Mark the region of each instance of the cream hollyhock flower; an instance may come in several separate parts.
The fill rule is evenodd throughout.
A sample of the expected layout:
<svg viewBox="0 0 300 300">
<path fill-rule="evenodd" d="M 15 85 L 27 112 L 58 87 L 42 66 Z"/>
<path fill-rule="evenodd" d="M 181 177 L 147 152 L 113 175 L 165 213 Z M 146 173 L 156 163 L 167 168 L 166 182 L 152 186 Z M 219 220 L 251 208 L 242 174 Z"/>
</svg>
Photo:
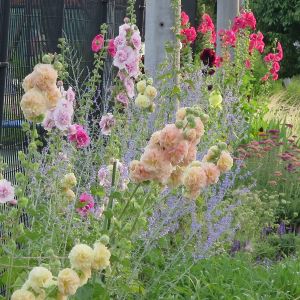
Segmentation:
<svg viewBox="0 0 300 300">
<path fill-rule="evenodd" d="M 58 79 L 58 74 L 57 72 L 51 64 L 37 64 L 34 68 L 33 74 L 32 72 L 34 86 L 38 88 L 43 91 L 47 91 L 52 90 L 53 86 L 56 85 L 57 77 Z"/>
<path fill-rule="evenodd" d="M 40 90 L 36 88 L 33 88 L 24 94 L 21 100 L 20 105 L 24 115 L 26 119 L 30 121 L 34 121 L 36 118 L 46 114 L 47 110 L 47 100 L 45 96 Z"/>
<path fill-rule="evenodd" d="M 150 85 L 148 85 L 145 90 L 145 95 L 151 99 L 153 99 L 157 96 L 157 92 L 156 88 Z"/>
<path fill-rule="evenodd" d="M 225 172 L 230 170 L 232 168 L 233 164 L 233 159 L 230 154 L 230 153 L 226 151 L 222 151 L 219 160 L 217 162 L 217 166 L 221 172 Z"/>
<path fill-rule="evenodd" d="M 147 108 L 149 107 L 151 103 L 150 99 L 146 96 L 141 94 L 139 94 L 135 100 L 135 103 L 137 107 L 142 108 Z"/>
<path fill-rule="evenodd" d="M 136 88 L 137 86 L 137 91 L 140 93 L 144 93 L 144 92 L 146 89 L 146 81 L 144 80 L 142 80 L 138 82 Z"/>
<path fill-rule="evenodd" d="M 71 264 L 71 267 L 77 270 L 84 270 L 89 269 L 91 268 L 94 257 L 94 253 L 92 248 L 85 244 L 79 244 L 75 246 L 74 246 L 68 256 Z"/>
<path fill-rule="evenodd" d="M 28 279 L 23 286 L 23 288 L 32 288 L 36 293 L 40 293 L 42 290 L 42 288 L 46 288 L 50 286 L 54 283 L 52 279 L 53 277 L 52 273 L 46 268 L 44 267 L 34 267 L 29 274 Z"/>
<path fill-rule="evenodd" d="M 74 295 L 79 287 L 80 287 L 80 279 L 77 273 L 73 270 L 69 268 L 64 268 L 66 269 L 61 270 L 58 275 L 57 280 L 59 292 L 64 295 Z"/>
<path fill-rule="evenodd" d="M 74 174 L 75 173 L 69 173 L 67 174 L 66 174 L 62 180 L 62 184 L 64 188 L 71 188 L 76 186 L 77 182 L 77 180 Z"/>
<path fill-rule="evenodd" d="M 92 266 L 93 269 L 100 270 L 107 268 L 110 264 L 110 258 L 111 254 L 107 247 L 101 243 L 99 242 L 98 242 L 94 244 L 94 258 Z"/>
<path fill-rule="evenodd" d="M 68 201 L 72 201 L 76 196 L 74 192 L 70 189 L 68 189 L 64 191 L 64 193 Z"/>
<path fill-rule="evenodd" d="M 18 289 L 20 290 L 16 290 L 13 294 L 12 293 L 11 300 L 36 300 L 36 298 L 33 293 L 32 293 L 29 291 L 21 289 Z"/>
<path fill-rule="evenodd" d="M 91 275 L 91 269 L 84 269 L 86 270 L 81 270 L 81 273 L 79 277 L 80 279 L 80 286 L 82 286 L 86 284 L 91 277 L 92 273 Z"/>
<path fill-rule="evenodd" d="M 176 115 L 176 119 L 177 121 L 180 120 L 181 120 L 181 121 L 185 119 L 186 115 L 186 108 L 181 108 L 177 111 Z"/>
</svg>

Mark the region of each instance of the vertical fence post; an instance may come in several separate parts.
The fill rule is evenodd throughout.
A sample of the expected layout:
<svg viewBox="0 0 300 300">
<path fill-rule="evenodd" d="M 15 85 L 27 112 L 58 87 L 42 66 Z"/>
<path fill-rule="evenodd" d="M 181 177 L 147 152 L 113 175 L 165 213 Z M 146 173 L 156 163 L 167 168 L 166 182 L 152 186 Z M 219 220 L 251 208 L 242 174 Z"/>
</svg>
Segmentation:
<svg viewBox="0 0 300 300">
<path fill-rule="evenodd" d="M 9 26 L 10 8 L 10 0 L 4 0 L 3 6 L 2 23 L 0 26 L 2 33 L 1 32 L 0 49 L 0 147 L 2 143 L 2 132 L 3 116 L 4 100 L 5 88 L 6 72 L 8 65 L 7 59 L 8 45 L 8 30 Z"/>
<path fill-rule="evenodd" d="M 238 15 L 239 9 L 239 0 L 217 0 L 217 32 L 218 32 L 222 29 L 228 29 L 228 28 L 234 17 Z M 217 42 L 217 52 L 220 56 L 221 49 L 220 48 L 220 40 L 218 37 Z"/>
</svg>

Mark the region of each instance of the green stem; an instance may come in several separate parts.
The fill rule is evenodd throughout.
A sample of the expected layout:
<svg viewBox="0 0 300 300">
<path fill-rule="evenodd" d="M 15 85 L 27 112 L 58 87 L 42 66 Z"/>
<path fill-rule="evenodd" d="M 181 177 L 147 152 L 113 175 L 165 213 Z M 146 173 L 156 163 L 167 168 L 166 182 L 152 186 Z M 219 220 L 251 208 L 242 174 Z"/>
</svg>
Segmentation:
<svg viewBox="0 0 300 300">
<path fill-rule="evenodd" d="M 140 182 L 135 188 L 131 195 L 128 199 L 120 215 L 119 219 L 121 219 L 122 218 L 130 203 L 132 199 L 136 193 L 138 189 L 141 185 Z"/>
<path fill-rule="evenodd" d="M 109 198 L 109 202 L 107 207 L 107 211 L 108 210 L 112 209 L 113 203 L 113 194 L 115 189 L 114 189 L 116 177 L 117 160 L 113 164 L 112 179 L 111 188 L 111 192 Z M 104 229 L 108 231 L 110 229 L 111 223 L 111 217 L 107 216 L 106 217 L 104 227 Z"/>
<path fill-rule="evenodd" d="M 144 202 L 141 208 L 140 212 L 136 217 L 131 229 L 129 235 L 131 236 L 135 228 L 139 218 L 140 218 L 141 215 L 144 209 L 147 202 L 151 195 L 151 189 L 150 191 L 146 197 L 145 196 Z"/>
</svg>

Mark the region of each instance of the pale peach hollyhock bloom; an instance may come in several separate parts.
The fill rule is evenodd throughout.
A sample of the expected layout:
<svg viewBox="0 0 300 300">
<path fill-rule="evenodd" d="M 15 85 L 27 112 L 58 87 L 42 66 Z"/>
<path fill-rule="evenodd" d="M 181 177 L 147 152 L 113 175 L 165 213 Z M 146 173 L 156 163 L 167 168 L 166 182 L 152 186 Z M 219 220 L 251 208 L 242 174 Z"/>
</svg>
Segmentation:
<svg viewBox="0 0 300 300">
<path fill-rule="evenodd" d="M 31 73 L 29 74 L 25 77 L 23 81 L 22 86 L 25 92 L 26 92 L 33 88 L 34 86 L 34 77 L 33 73 Z"/>
<path fill-rule="evenodd" d="M 164 163 L 162 166 L 162 168 L 157 170 L 154 175 L 153 179 L 157 181 L 162 184 L 167 184 L 167 182 L 172 173 L 172 172 L 174 168 L 169 161 L 164 161 Z"/>
<path fill-rule="evenodd" d="M 212 163 L 206 162 L 205 161 L 202 165 L 202 167 L 206 174 L 207 178 L 207 184 L 209 184 L 209 185 L 217 183 L 219 179 L 220 173 L 220 171 L 216 165 Z"/>
<path fill-rule="evenodd" d="M 17 290 L 12 294 L 11 299 L 12 300 L 34 300 L 36 299 L 35 295 L 31 292 L 24 289 L 21 289 Z"/>
<path fill-rule="evenodd" d="M 146 147 L 144 152 L 140 160 L 144 165 L 148 172 L 155 172 L 158 170 L 163 169 L 161 168 L 165 165 L 166 159 L 165 159 L 163 151 L 158 148 L 150 147 Z"/>
<path fill-rule="evenodd" d="M 196 125 L 195 130 L 196 128 L 197 138 L 201 138 L 204 134 L 205 130 L 204 131 L 204 126 L 200 118 L 199 117 L 195 118 Z"/>
<path fill-rule="evenodd" d="M 219 160 L 217 162 L 217 166 L 221 172 L 225 172 L 230 170 L 232 168 L 233 164 L 233 160 L 229 152 L 225 151 L 222 151 Z"/>
<path fill-rule="evenodd" d="M 159 147 L 159 146 L 161 131 L 157 131 L 153 133 L 150 139 L 148 147 Z"/>
<path fill-rule="evenodd" d="M 64 295 L 74 295 L 79 287 L 80 287 L 80 279 L 77 273 L 73 270 L 69 268 L 65 268 L 59 272 L 57 279 L 57 283 L 59 292 Z"/>
<path fill-rule="evenodd" d="M 165 155 L 165 158 L 170 161 L 173 166 L 175 166 L 182 162 L 185 157 L 187 156 L 189 148 L 189 145 L 187 141 L 183 140 L 179 142 L 178 145 L 171 149 L 167 151 L 164 151 Z"/>
<path fill-rule="evenodd" d="M 92 276 L 91 271 L 91 269 L 87 268 L 89 269 L 83 269 L 81 270 L 80 279 L 80 286 L 82 286 L 86 284 L 91 277 Z"/>
<path fill-rule="evenodd" d="M 151 177 L 151 173 L 148 171 L 146 171 L 145 166 L 142 162 L 135 160 L 130 163 L 130 171 L 129 175 L 131 180 L 136 183 L 138 183 L 152 179 Z"/>
<path fill-rule="evenodd" d="M 175 188 L 183 184 L 184 167 L 181 167 L 177 166 L 169 178 L 168 182 L 168 186 Z"/>
<path fill-rule="evenodd" d="M 193 143 L 195 143 L 197 140 L 198 135 L 196 129 L 187 129 L 189 130 L 185 130 L 184 133 L 184 137 L 189 141 Z"/>
<path fill-rule="evenodd" d="M 20 105 L 24 115 L 27 120 L 32 121 L 33 121 L 38 117 L 45 114 L 47 111 L 47 100 L 45 96 L 40 90 L 36 88 L 33 88 L 24 94 L 21 100 Z"/>
<path fill-rule="evenodd" d="M 184 120 L 186 116 L 186 110 L 185 108 L 181 108 L 177 111 L 176 115 L 176 119 L 177 121 L 180 120 Z"/>
<path fill-rule="evenodd" d="M 187 190 L 187 197 L 192 199 L 197 197 L 200 193 L 203 188 L 207 185 L 207 177 L 205 172 L 202 167 L 198 166 L 193 166 L 187 168 L 184 174 L 183 184 Z"/>
<path fill-rule="evenodd" d="M 51 90 L 56 83 L 58 77 L 58 73 L 57 72 L 51 64 L 38 64 L 34 67 L 33 76 L 33 80 L 34 86 L 38 88 L 43 91 L 47 91 Z"/>
<path fill-rule="evenodd" d="M 190 164 L 190 163 L 196 159 L 197 152 L 197 148 L 195 144 L 189 144 L 189 146 L 187 154 L 183 160 L 181 164 L 181 165 L 186 166 Z"/>
<path fill-rule="evenodd" d="M 161 131 L 160 140 L 160 144 L 163 149 L 164 147 L 164 150 L 168 150 L 174 147 L 183 139 L 182 133 L 183 132 L 174 125 L 176 124 L 169 124 L 165 126 L 165 128 Z"/>
<path fill-rule="evenodd" d="M 50 89 L 46 91 L 46 97 L 48 101 L 47 102 L 48 109 L 51 109 L 56 107 L 59 100 L 62 96 L 61 92 L 60 91 L 56 86 L 54 83 Z"/>
</svg>

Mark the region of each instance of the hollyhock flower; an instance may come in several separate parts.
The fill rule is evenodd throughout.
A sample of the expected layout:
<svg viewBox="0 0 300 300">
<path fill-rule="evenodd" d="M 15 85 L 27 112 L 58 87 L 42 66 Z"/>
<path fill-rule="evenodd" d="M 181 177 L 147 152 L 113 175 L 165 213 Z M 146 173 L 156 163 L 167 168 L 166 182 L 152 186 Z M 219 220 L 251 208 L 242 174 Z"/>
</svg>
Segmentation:
<svg viewBox="0 0 300 300">
<path fill-rule="evenodd" d="M 174 149 L 173 148 L 183 139 L 181 130 L 176 127 L 175 124 L 169 124 L 165 126 L 165 128 L 161 131 L 160 136 L 160 146 L 166 150 Z"/>
<path fill-rule="evenodd" d="M 251 12 L 244 12 L 242 15 L 242 17 L 245 23 L 245 26 L 251 28 L 253 31 L 256 27 L 256 19 L 253 13 Z"/>
<path fill-rule="evenodd" d="M 101 121 L 100 119 L 99 125 L 101 129 L 102 134 L 105 135 L 110 135 L 112 129 L 115 125 L 116 122 L 114 117 L 111 113 L 107 113 L 109 114 L 102 116 Z"/>
<path fill-rule="evenodd" d="M 223 58 L 219 56 L 216 55 L 215 60 L 215 64 L 217 68 L 221 67 L 223 60 Z"/>
<path fill-rule="evenodd" d="M 113 65 L 119 68 L 120 69 L 124 69 L 125 67 L 126 62 L 133 56 L 134 56 L 134 51 L 131 47 L 127 46 L 124 47 L 124 48 L 117 50 L 116 54 L 113 61 Z"/>
<path fill-rule="evenodd" d="M 233 164 L 233 160 L 229 152 L 225 151 L 222 151 L 218 161 L 217 162 L 217 166 L 221 172 L 226 172 L 230 170 L 232 168 Z"/>
<path fill-rule="evenodd" d="M 55 127 L 54 115 L 53 114 L 54 112 L 50 110 L 51 111 L 48 111 L 45 118 L 42 123 L 42 125 L 45 130 L 50 131 Z"/>
<path fill-rule="evenodd" d="M 209 66 L 209 67 L 213 67 L 215 64 L 216 58 L 216 54 L 214 50 L 210 48 L 205 48 L 200 55 L 200 59 L 202 60 L 203 64 Z"/>
<path fill-rule="evenodd" d="M 69 102 L 73 104 L 75 100 L 75 93 L 73 89 L 71 88 L 73 87 L 69 87 L 66 93 L 66 100 Z"/>
<path fill-rule="evenodd" d="M 124 35 L 121 35 L 117 36 L 114 40 L 114 46 L 116 50 L 118 50 L 124 48 L 126 45 L 126 37 Z"/>
<path fill-rule="evenodd" d="M 34 121 L 38 118 L 42 116 L 46 113 L 48 109 L 47 104 L 47 100 L 45 96 L 40 90 L 36 88 L 33 88 L 24 94 L 21 100 L 20 105 L 25 118 L 30 121 Z"/>
<path fill-rule="evenodd" d="M 235 32 L 240 31 L 238 30 L 243 29 L 247 26 L 246 25 L 244 18 L 240 16 L 238 16 L 234 18 L 233 27 L 232 25 L 232 30 Z"/>
<path fill-rule="evenodd" d="M 108 46 L 107 50 L 110 56 L 113 57 L 116 55 L 116 49 L 117 51 L 115 44 L 114 39 L 110 39 L 108 43 Z"/>
<path fill-rule="evenodd" d="M 127 34 L 131 29 L 131 28 L 130 24 L 126 23 L 120 26 L 119 27 L 119 34 L 123 36 L 126 36 Z"/>
<path fill-rule="evenodd" d="M 134 89 L 134 83 L 133 79 L 132 79 L 128 77 L 124 79 L 123 83 L 127 93 L 128 97 L 132 99 L 133 98 L 135 94 Z"/>
<path fill-rule="evenodd" d="M 99 184 L 102 186 L 106 188 L 109 188 L 111 185 L 111 181 L 109 179 L 110 173 L 107 167 L 104 166 L 100 168 L 98 172 L 98 176 Z"/>
<path fill-rule="evenodd" d="M 56 127 L 61 130 L 64 131 L 68 129 L 72 122 L 73 111 L 73 107 L 69 105 L 66 106 L 62 104 L 62 105 L 55 109 L 53 113 L 53 119 Z"/>
<path fill-rule="evenodd" d="M 249 52 L 252 53 L 253 53 L 253 50 L 256 49 L 261 53 L 263 53 L 265 45 L 265 43 L 263 41 L 264 36 L 263 35 L 260 31 L 258 34 L 252 34 L 250 35 Z"/>
<path fill-rule="evenodd" d="M 56 87 L 56 82 L 58 77 L 58 73 L 57 72 L 51 64 L 45 64 L 39 63 L 41 64 L 37 64 L 34 68 L 34 70 L 32 73 L 32 82 L 33 86 L 37 88 L 41 91 L 46 92 L 51 90 Z"/>
<path fill-rule="evenodd" d="M 251 69 L 251 63 L 249 59 L 248 58 L 245 62 L 245 66 L 247 69 Z"/>
<path fill-rule="evenodd" d="M 261 80 L 263 81 L 267 81 L 269 78 L 269 73 L 267 73 L 267 74 L 263 76 Z"/>
<path fill-rule="evenodd" d="M 59 292 L 63 294 L 68 296 L 70 295 L 74 295 L 79 287 L 80 287 L 80 279 L 77 273 L 73 270 L 69 268 L 65 268 L 59 272 L 57 279 L 57 284 Z"/>
<path fill-rule="evenodd" d="M 125 63 L 125 69 L 127 72 L 129 77 L 133 77 L 136 78 L 138 77 L 140 73 L 139 64 L 139 58 L 137 57 L 132 56 L 132 57 L 128 59 Z"/>
<path fill-rule="evenodd" d="M 99 242 L 98 242 L 94 244 L 94 248 L 93 253 L 94 251 L 94 257 L 92 265 L 92 268 L 99 271 L 100 270 L 106 269 L 110 264 L 110 260 L 111 254 L 108 248 L 103 244 Z"/>
<path fill-rule="evenodd" d="M 68 257 L 70 261 L 71 267 L 74 269 L 83 271 L 86 270 L 90 270 L 92 266 L 92 264 L 94 257 L 94 253 L 92 248 L 85 244 L 76 244 L 78 245 L 74 246 L 70 252 Z"/>
<path fill-rule="evenodd" d="M 277 47 L 278 52 L 275 56 L 275 60 L 277 61 L 281 61 L 283 58 L 283 50 L 280 42 L 278 42 Z"/>
<path fill-rule="evenodd" d="M 140 93 L 144 93 L 146 89 L 147 85 L 146 80 L 143 80 L 139 81 L 136 85 L 137 91 Z"/>
<path fill-rule="evenodd" d="M 135 183 L 139 183 L 150 180 L 152 178 L 150 172 L 146 170 L 144 163 L 143 163 L 139 161 L 135 160 L 130 163 L 130 179 Z"/>
<path fill-rule="evenodd" d="M 236 43 L 236 36 L 234 31 L 232 30 L 220 30 L 219 34 L 221 37 L 222 41 L 225 47 L 226 46 L 230 46 L 234 47 Z"/>
<path fill-rule="evenodd" d="M 13 201 L 14 199 L 15 194 L 14 193 L 14 188 L 11 184 L 10 182 L 5 179 L 1 179 L 0 182 L 0 203 L 4 204 L 5 203 Z"/>
<path fill-rule="evenodd" d="M 278 80 L 279 76 L 277 73 L 272 73 L 272 80 L 274 80 L 274 81 Z"/>
<path fill-rule="evenodd" d="M 272 67 L 272 69 L 270 71 L 272 74 L 275 73 L 279 72 L 280 68 L 280 66 L 278 62 L 277 61 L 273 62 Z"/>
<path fill-rule="evenodd" d="M 185 157 L 187 156 L 189 148 L 189 145 L 187 141 L 183 140 L 184 141 L 179 142 L 177 146 L 167 151 L 165 151 L 165 158 L 169 161 L 170 161 L 173 166 L 175 166 L 182 162 Z"/>
<path fill-rule="evenodd" d="M 211 34 L 210 41 L 211 44 L 214 44 L 215 48 L 216 46 L 216 33 L 214 30 Z"/>
<path fill-rule="evenodd" d="M 71 130 L 71 132 L 68 137 L 69 141 L 71 142 L 75 142 L 77 147 L 78 148 L 82 148 L 87 147 L 90 143 L 90 139 L 87 133 L 81 125 L 75 124 L 71 127 L 70 125 L 69 129 L 69 133 Z"/>
<path fill-rule="evenodd" d="M 94 205 L 95 204 L 92 195 L 89 194 L 85 192 L 83 193 L 82 193 L 79 199 L 79 203 L 80 207 L 79 206 L 76 210 L 82 217 L 87 216 L 87 214 L 93 211 Z"/>
<path fill-rule="evenodd" d="M 175 188 L 183 184 L 183 182 L 184 168 L 177 166 L 173 172 L 171 174 L 168 180 L 168 186 L 174 188 Z"/>
<path fill-rule="evenodd" d="M 197 153 L 197 149 L 196 145 L 192 144 L 190 144 L 188 150 L 187 154 L 181 164 L 181 165 L 186 166 L 187 166 L 196 159 Z"/>
<path fill-rule="evenodd" d="M 220 175 L 220 171 L 218 167 L 215 164 L 206 162 L 207 163 L 203 163 L 201 167 L 202 167 L 206 174 L 207 180 L 207 184 L 211 185 L 217 183 Z"/>
<path fill-rule="evenodd" d="M 135 31 L 131 37 L 131 40 L 130 40 L 136 50 L 139 50 L 137 51 L 141 50 L 141 48 L 142 46 L 140 33 L 136 31 L 136 33 Z"/>
<path fill-rule="evenodd" d="M 199 166 L 190 166 L 192 167 L 188 167 L 184 174 L 183 184 L 185 187 L 187 191 L 187 197 L 191 199 L 195 199 L 199 195 L 201 191 L 207 184 L 207 177 L 205 171 Z"/>
<path fill-rule="evenodd" d="M 104 38 L 102 34 L 99 34 L 95 36 L 92 42 L 92 51 L 96 53 L 100 51 L 103 47 L 104 43 Z"/>
<path fill-rule="evenodd" d="M 186 28 L 182 30 L 181 31 L 181 35 L 183 35 L 184 36 L 183 43 L 187 44 L 188 43 L 193 43 L 195 40 L 197 36 L 197 35 L 196 31 L 194 27 L 189 27 L 191 28 Z"/>
<path fill-rule="evenodd" d="M 186 26 L 189 22 L 189 17 L 183 10 L 181 13 L 181 24 L 182 26 Z"/>
<path fill-rule="evenodd" d="M 121 103 L 126 107 L 128 106 L 129 100 L 127 95 L 123 92 L 119 93 L 116 97 L 116 100 Z"/>
<path fill-rule="evenodd" d="M 151 102 L 150 100 L 147 96 L 142 94 L 138 94 L 138 95 L 135 100 L 135 105 L 140 108 L 144 109 L 149 108 L 150 104 L 151 106 Z"/>
<path fill-rule="evenodd" d="M 53 276 L 52 274 L 47 268 L 43 267 L 34 267 L 30 272 L 28 276 L 28 280 L 24 283 L 23 288 L 30 289 L 37 293 L 40 293 L 43 288 L 47 288 L 53 284 Z"/>
<path fill-rule="evenodd" d="M 203 33 L 201 34 L 206 34 L 208 31 L 213 32 L 215 29 L 215 27 L 211 18 L 208 14 L 203 14 L 202 19 L 202 21 L 197 30 L 197 31 Z"/>
<path fill-rule="evenodd" d="M 34 294 L 29 291 L 28 291 L 24 289 L 19 289 L 15 291 L 14 292 L 11 297 L 11 300 L 36 300 L 36 298 Z"/>
</svg>

